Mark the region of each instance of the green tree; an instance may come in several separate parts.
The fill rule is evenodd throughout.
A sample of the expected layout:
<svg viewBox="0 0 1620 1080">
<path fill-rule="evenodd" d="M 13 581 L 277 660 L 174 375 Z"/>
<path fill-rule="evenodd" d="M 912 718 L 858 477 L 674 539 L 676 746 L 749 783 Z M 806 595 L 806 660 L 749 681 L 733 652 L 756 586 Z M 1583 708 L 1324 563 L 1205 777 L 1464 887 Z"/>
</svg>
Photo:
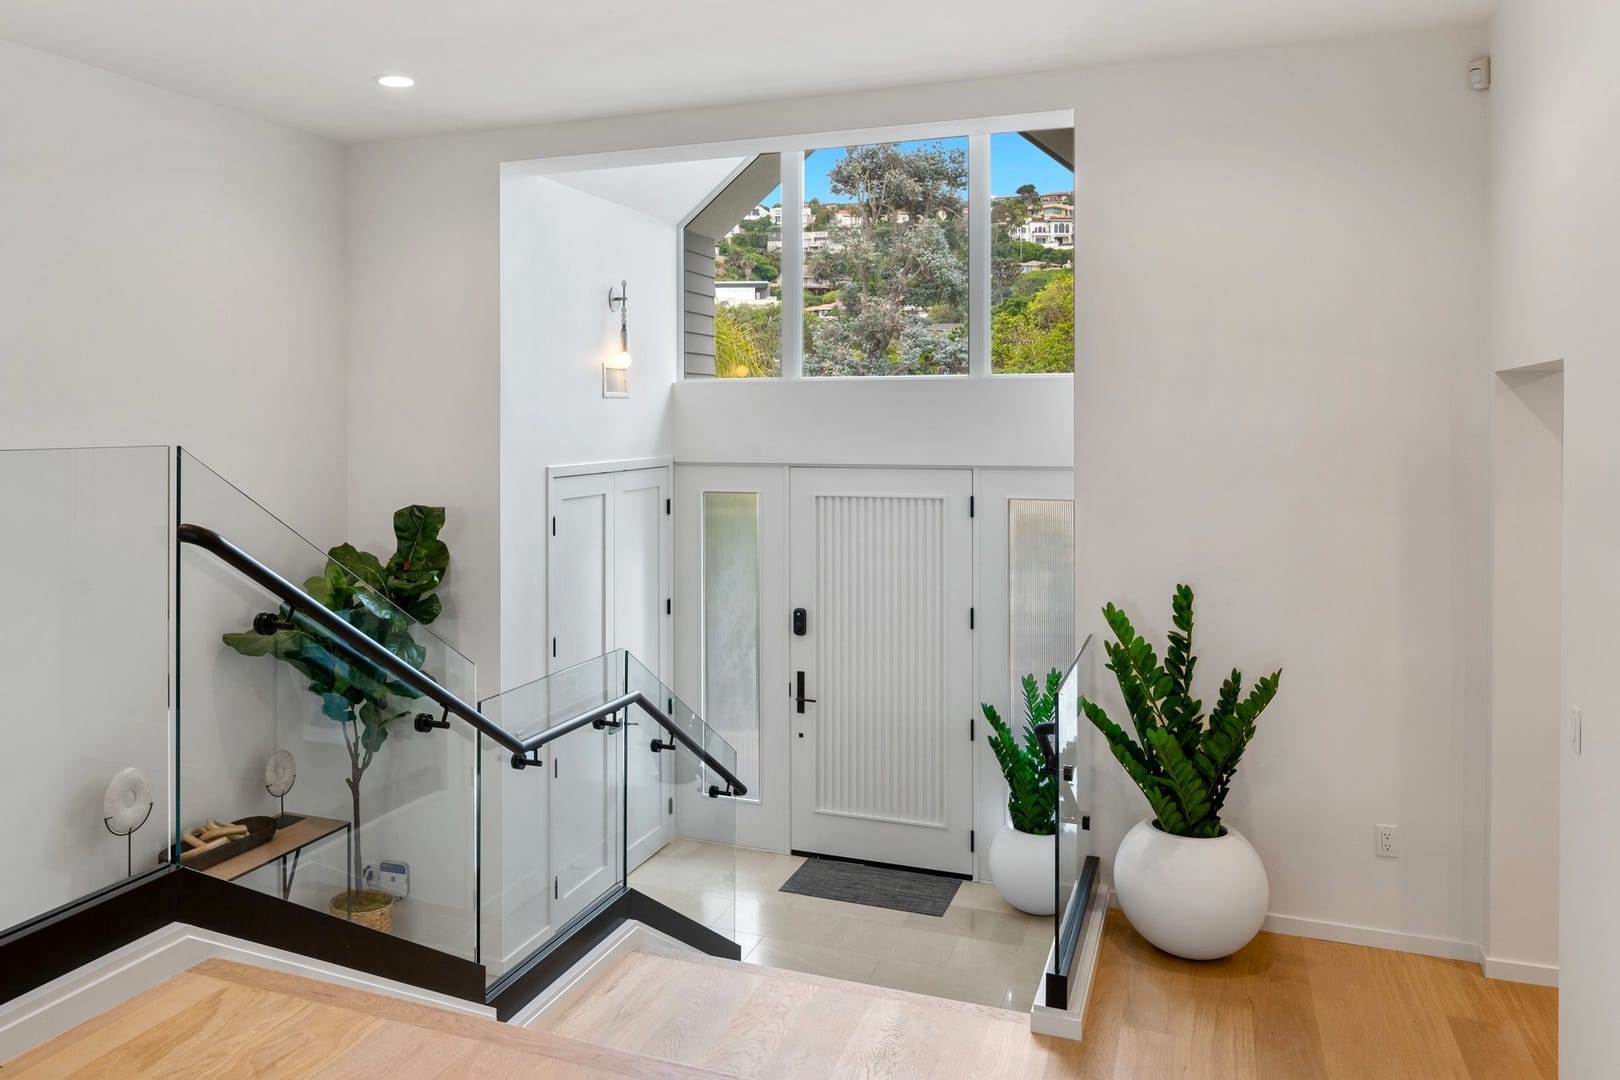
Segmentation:
<svg viewBox="0 0 1620 1080">
<path fill-rule="evenodd" d="M 992 316 L 991 351 L 992 371 L 999 373 L 1070 372 L 1074 363 L 1074 274 L 1071 269 L 1035 271 L 1022 276 L 1033 280 L 1026 285 L 1021 280 L 1015 293 L 997 306 Z"/>
<path fill-rule="evenodd" d="M 931 332 L 926 310 L 939 305 L 967 308 L 966 201 L 967 165 L 965 151 L 935 143 L 903 149 L 896 143 L 849 147 L 828 175 L 831 192 L 848 198 L 857 221 L 849 227 L 834 227 L 831 243 L 806 261 L 811 278 L 837 285 L 839 310 L 822 317 L 806 334 L 806 372 L 835 375 L 966 372 L 966 334 Z"/>
<path fill-rule="evenodd" d="M 756 378 L 777 376 L 780 372 L 781 310 L 780 304 L 742 305 L 738 304 L 721 304 L 716 306 L 714 326 L 715 340 L 715 376 L 722 378 Z"/>
</svg>

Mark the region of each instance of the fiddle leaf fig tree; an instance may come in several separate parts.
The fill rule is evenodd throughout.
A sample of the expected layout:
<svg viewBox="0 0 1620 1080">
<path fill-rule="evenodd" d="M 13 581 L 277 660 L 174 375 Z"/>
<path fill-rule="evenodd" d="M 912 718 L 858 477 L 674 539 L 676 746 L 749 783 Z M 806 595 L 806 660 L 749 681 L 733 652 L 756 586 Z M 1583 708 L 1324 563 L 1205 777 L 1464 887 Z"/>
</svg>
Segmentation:
<svg viewBox="0 0 1620 1080">
<path fill-rule="evenodd" d="M 445 508 L 414 505 L 396 510 L 393 521 L 396 549 L 387 561 L 346 543 L 330 549 L 324 573 L 307 579 L 302 587 L 310 596 L 415 669 L 423 669 L 428 649 L 411 635 L 414 625 L 434 622 L 443 608 L 436 591 L 449 567 L 449 548 L 437 537 L 445 522 Z M 337 644 L 315 624 L 299 618 L 292 608 L 284 604 L 275 620 L 256 620 L 255 630 L 223 635 L 224 644 L 245 656 L 271 656 L 295 668 L 307 681 L 308 689 L 321 699 L 321 712 L 341 729 L 350 764 L 349 787 L 353 814 L 352 881 L 363 882 L 360 789 L 362 778 L 388 737 L 390 725 L 415 713 L 406 705 L 417 693 Z"/>
<path fill-rule="evenodd" d="M 1192 695 L 1197 659 L 1193 652 L 1193 591 L 1185 584 L 1177 586 L 1172 601 L 1172 629 L 1162 664 L 1150 643 L 1137 633 L 1124 611 L 1109 603 L 1102 613 L 1116 640 L 1104 644 L 1109 669 L 1116 677 L 1134 733 L 1134 740 L 1098 703 L 1082 698 L 1080 706 L 1084 714 L 1105 737 L 1114 756 L 1147 797 L 1160 828 L 1173 835 L 1210 839 L 1225 834 L 1220 818 L 1236 768 L 1256 730 L 1256 720 L 1277 694 L 1281 670 L 1259 679 L 1245 695 L 1242 675 L 1236 668 L 1223 680 L 1213 709 L 1206 715 L 1201 701 Z"/>
<path fill-rule="evenodd" d="M 1055 669 L 1046 676 L 1044 689 L 1032 674 L 1025 675 L 1022 682 L 1025 722 L 1020 742 L 992 704 L 980 705 L 991 731 L 989 742 L 1008 785 L 1008 809 L 1013 827 L 1020 832 L 1036 835 L 1053 835 L 1056 831 L 1056 778 L 1036 733 L 1037 726 L 1053 720 L 1062 673 Z"/>
</svg>

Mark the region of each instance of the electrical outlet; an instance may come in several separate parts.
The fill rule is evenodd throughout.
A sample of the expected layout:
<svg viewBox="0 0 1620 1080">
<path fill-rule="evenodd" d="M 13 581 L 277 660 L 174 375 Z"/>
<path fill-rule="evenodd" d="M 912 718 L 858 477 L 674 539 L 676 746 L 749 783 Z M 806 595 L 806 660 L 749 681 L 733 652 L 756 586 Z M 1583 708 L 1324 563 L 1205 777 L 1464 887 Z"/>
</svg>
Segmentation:
<svg viewBox="0 0 1620 1080">
<path fill-rule="evenodd" d="M 1375 852 L 1378 857 L 1394 859 L 1399 857 L 1398 842 L 1398 830 L 1396 825 L 1375 825 Z"/>
<path fill-rule="evenodd" d="M 381 890 L 401 899 L 406 898 L 409 892 L 409 869 L 408 864 L 396 861 L 384 860 L 379 863 L 379 872 L 377 886 Z"/>
</svg>

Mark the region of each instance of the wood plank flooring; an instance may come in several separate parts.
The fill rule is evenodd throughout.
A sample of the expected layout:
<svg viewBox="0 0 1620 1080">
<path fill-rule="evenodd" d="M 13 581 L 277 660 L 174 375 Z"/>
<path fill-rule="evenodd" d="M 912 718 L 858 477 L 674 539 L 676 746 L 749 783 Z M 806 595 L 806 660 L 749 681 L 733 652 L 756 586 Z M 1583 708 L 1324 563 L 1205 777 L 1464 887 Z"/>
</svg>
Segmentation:
<svg viewBox="0 0 1620 1080">
<path fill-rule="evenodd" d="M 699 1080 L 728 1074 L 657 1060 L 463 1014 L 213 959 L 69 1031 L 0 1068 L 3 1077 L 380 1077 L 397 1078 L 472 1076 L 483 1078 L 519 1077 L 657 1078 L 661 1080 Z"/>
<path fill-rule="evenodd" d="M 1264 933 L 1233 959 L 1209 963 L 1183 962 L 1152 949 L 1116 911 L 1110 913 L 1083 1043 L 1029 1036 L 1024 1014 L 753 966 L 634 955 L 623 958 L 582 995 L 537 1022 L 548 1030 L 645 1054 L 755 1077 L 1033 1077 L 1126 1080 L 1186 1078 L 1283 1080 L 1464 1077 L 1473 1080 L 1556 1078 L 1557 991 L 1485 979 L 1474 964 Z"/>
<path fill-rule="evenodd" d="M 1147 946 L 1116 910 L 1109 915 L 1084 1043 L 1032 1037 L 1024 1013 L 749 964 L 631 953 L 613 962 L 584 989 L 527 1029 L 222 961 L 209 961 L 1 1067 L 0 1076 L 388 1077 L 469 1076 L 736 1078 L 875 1077 L 1142 1080 L 1172 1077 L 1229 1080 L 1368 1080 L 1457 1077 L 1473 1080 L 1536 1080 L 1557 1077 L 1557 991 L 1485 979 L 1473 964 L 1268 934 L 1229 960 L 1199 964 L 1175 960 Z"/>
<path fill-rule="evenodd" d="M 1550 1080 L 1557 1076 L 1557 990 L 1486 979 L 1476 964 L 1267 933 L 1228 960 L 1205 963 L 1179 961 L 1149 946 L 1117 911 L 1110 911 L 1082 1044 L 1064 1044 L 1044 1076 L 1091 1080 L 1163 1077 L 1281 1080 L 1355 1080 L 1456 1077 L 1472 1080 Z"/>
</svg>

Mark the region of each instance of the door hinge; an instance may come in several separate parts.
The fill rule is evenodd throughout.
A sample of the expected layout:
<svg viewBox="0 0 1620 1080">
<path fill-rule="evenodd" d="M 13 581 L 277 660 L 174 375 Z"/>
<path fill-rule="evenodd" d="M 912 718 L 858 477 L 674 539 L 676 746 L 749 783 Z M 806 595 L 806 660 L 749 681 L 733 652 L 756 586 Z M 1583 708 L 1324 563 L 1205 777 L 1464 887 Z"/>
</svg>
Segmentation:
<svg viewBox="0 0 1620 1080">
<path fill-rule="evenodd" d="M 665 508 L 666 515 L 672 515 L 672 501 L 670 498 L 666 498 L 665 503 L 666 503 Z"/>
<path fill-rule="evenodd" d="M 554 771 L 554 779 L 560 779 L 559 770 L 559 759 L 555 755 L 553 759 Z"/>
<path fill-rule="evenodd" d="M 975 852 L 976 846 L 975 831 L 970 829 L 970 853 Z"/>
<path fill-rule="evenodd" d="M 672 598 L 666 598 L 666 616 L 672 615 Z"/>
<path fill-rule="evenodd" d="M 970 607 L 970 630 L 974 630 L 976 627 L 976 610 L 974 607 Z"/>
<path fill-rule="evenodd" d="M 673 796 L 670 796 L 667 801 L 667 812 L 672 815 L 674 813 Z"/>
<path fill-rule="evenodd" d="M 975 497 L 970 494 L 969 501 L 969 514 L 970 518 L 975 517 L 976 515 Z"/>
<path fill-rule="evenodd" d="M 553 636 L 552 643 L 552 647 L 551 652 L 552 658 L 556 658 L 558 654 L 557 638 Z"/>
<path fill-rule="evenodd" d="M 560 899 L 560 879 L 554 876 L 554 899 Z"/>
<path fill-rule="evenodd" d="M 666 714 L 672 718 L 674 717 L 673 702 L 673 697 L 667 699 L 667 703 Z"/>
<path fill-rule="evenodd" d="M 976 718 L 970 714 L 970 742 L 976 740 Z"/>
<path fill-rule="evenodd" d="M 557 534 L 557 520 L 556 516 L 552 516 L 551 521 L 551 534 L 554 538 Z"/>
</svg>

